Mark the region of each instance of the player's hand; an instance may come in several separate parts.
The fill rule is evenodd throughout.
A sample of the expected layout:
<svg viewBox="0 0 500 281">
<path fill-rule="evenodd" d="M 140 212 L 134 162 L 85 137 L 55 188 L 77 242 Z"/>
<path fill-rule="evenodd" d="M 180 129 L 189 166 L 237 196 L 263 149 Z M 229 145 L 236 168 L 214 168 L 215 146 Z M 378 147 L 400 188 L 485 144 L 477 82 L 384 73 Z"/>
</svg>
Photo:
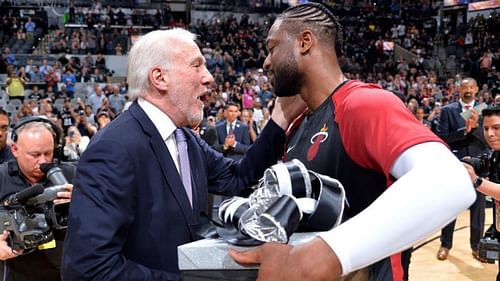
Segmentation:
<svg viewBox="0 0 500 281">
<path fill-rule="evenodd" d="M 271 117 L 282 129 L 286 131 L 288 127 L 292 122 L 297 117 L 306 110 L 307 106 L 298 93 L 297 95 L 289 97 L 278 97 L 275 102 L 275 106 L 272 113 Z"/>
<path fill-rule="evenodd" d="M 328 245 L 320 238 L 315 239 L 303 245 L 293 247 L 289 245 L 274 243 L 267 243 L 248 251 L 241 252 L 231 249 L 229 255 L 237 262 L 244 265 L 260 265 L 258 277 L 257 281 L 279 280 L 296 281 L 309 280 L 326 281 L 335 280 L 341 276 L 341 267 L 338 258 Z"/>
</svg>

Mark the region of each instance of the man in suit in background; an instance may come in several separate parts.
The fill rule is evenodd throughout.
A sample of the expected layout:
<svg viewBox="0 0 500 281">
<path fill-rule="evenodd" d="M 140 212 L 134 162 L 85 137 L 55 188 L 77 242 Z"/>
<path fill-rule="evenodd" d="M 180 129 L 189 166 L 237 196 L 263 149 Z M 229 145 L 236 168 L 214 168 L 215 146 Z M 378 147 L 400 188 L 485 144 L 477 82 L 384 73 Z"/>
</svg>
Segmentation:
<svg viewBox="0 0 500 281">
<path fill-rule="evenodd" d="M 232 103 L 228 103 L 225 107 L 224 113 L 225 117 L 225 121 L 219 122 L 216 126 L 218 137 L 218 144 L 215 149 L 224 154 L 224 156 L 237 160 L 241 159 L 248 149 L 251 143 L 248 128 L 248 126 L 237 119 L 240 114 L 240 109 L 238 104 Z"/>
<path fill-rule="evenodd" d="M 0 164 L 8 161 L 9 160 L 14 158 L 11 152 L 11 150 L 10 146 L 7 142 L 8 135 L 8 131 L 10 123 L 9 117 L 7 112 L 1 108 L 0 109 Z"/>
<path fill-rule="evenodd" d="M 459 90 L 460 94 L 459 101 L 448 104 L 442 108 L 438 130 L 438 134 L 448 145 L 457 158 L 461 159 L 466 156 L 478 156 L 487 152 L 487 147 L 479 121 L 479 115 L 473 108 L 478 105 L 475 99 L 478 89 L 476 80 L 472 78 L 466 78 L 461 81 Z M 476 192 L 476 200 L 470 207 L 470 244 L 473 257 L 479 260 L 478 253 L 478 244 L 483 234 L 484 230 L 485 199 L 483 194 Z M 437 253 L 437 260 L 446 260 L 453 243 L 453 235 L 456 221 L 454 220 L 441 231 L 441 245 Z M 465 120 L 463 116 L 468 116 L 470 112 L 470 116 Z"/>
<path fill-rule="evenodd" d="M 195 42 L 195 35 L 185 30 L 176 28 L 170 30 L 150 32 L 133 45 L 128 57 L 128 71 L 129 93 L 134 101 L 128 109 L 95 135 L 79 162 L 69 220 L 62 270 L 64 280 L 142 280 L 181 280 L 178 267 L 177 246 L 200 238 L 193 229 L 200 223 L 200 218 L 207 210 L 208 192 L 231 195 L 240 193 L 261 177 L 265 169 L 274 164 L 281 154 L 285 139 L 284 130 L 305 105 L 300 99 L 285 99 L 277 102 L 272 119 L 255 144 L 239 162 L 227 158 L 211 148 L 187 127 L 195 128 L 202 119 L 203 103 L 199 98 L 207 93 L 210 85 L 214 80 L 206 67 L 204 58 Z"/>
<path fill-rule="evenodd" d="M 194 129 L 197 134 L 208 144 L 212 147 L 216 147 L 218 144 L 218 139 L 217 132 L 215 127 L 211 124 L 215 122 L 215 117 L 211 116 L 209 116 L 205 119 L 203 119 L 201 123 L 195 128 Z"/>
</svg>

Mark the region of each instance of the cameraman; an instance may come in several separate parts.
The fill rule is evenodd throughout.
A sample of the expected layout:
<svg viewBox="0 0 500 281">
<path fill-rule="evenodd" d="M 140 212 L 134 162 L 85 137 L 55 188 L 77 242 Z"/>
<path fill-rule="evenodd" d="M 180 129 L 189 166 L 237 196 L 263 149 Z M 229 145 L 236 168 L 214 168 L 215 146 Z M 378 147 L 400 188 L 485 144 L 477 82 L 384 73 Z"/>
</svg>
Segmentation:
<svg viewBox="0 0 500 281">
<path fill-rule="evenodd" d="M 39 183 L 45 187 L 54 186 L 47 178 L 40 168 L 41 163 L 52 163 L 54 156 L 54 149 L 57 145 L 58 136 L 57 127 L 50 121 L 41 117 L 30 117 L 30 119 L 21 120 L 14 128 L 13 135 L 12 154 L 16 158 L 0 165 L 0 197 L 2 201 L 10 195 Z M 49 281 L 60 280 L 59 268 L 62 255 L 62 247 L 65 234 L 65 230 L 53 230 L 54 240 L 38 247 L 33 250 L 15 251 L 9 246 L 10 239 L 7 231 L 0 235 L 0 260 L 6 261 L 6 280 L 22 281 L 26 280 Z M 58 192 L 54 204 L 68 203 L 71 198 L 73 184 L 65 184 L 67 191 L 63 192 Z M 75 167 L 62 165 L 63 174 L 71 182 L 75 171 Z"/>
<path fill-rule="evenodd" d="M 476 190 L 486 195 L 489 195 L 495 198 L 495 200 L 500 200 L 500 180 L 498 176 L 500 171 L 500 106 L 492 106 L 482 111 L 483 121 L 483 130 L 486 141 L 490 148 L 494 151 L 490 159 L 490 171 L 487 179 L 478 176 L 472 165 L 464 163 L 465 166 Z M 496 228 L 492 226 L 494 237 L 498 239 L 500 238 L 500 234 Z M 496 280 L 500 281 L 500 270 Z M 497 225 L 494 222 L 493 226 Z M 495 222 L 495 215 L 494 220 Z"/>
</svg>

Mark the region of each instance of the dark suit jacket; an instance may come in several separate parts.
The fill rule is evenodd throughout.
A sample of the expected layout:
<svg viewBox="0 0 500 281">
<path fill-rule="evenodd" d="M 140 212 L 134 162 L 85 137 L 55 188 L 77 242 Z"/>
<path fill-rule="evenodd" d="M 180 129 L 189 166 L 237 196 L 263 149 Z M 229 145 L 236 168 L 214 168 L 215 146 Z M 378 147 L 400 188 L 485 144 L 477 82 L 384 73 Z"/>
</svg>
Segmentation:
<svg viewBox="0 0 500 281">
<path fill-rule="evenodd" d="M 227 121 L 219 122 L 216 126 L 218 137 L 218 145 L 214 148 L 218 151 L 221 152 L 226 156 L 236 160 L 241 159 L 250 147 L 251 143 L 247 125 L 237 120 L 235 126 L 233 130 L 237 143 L 235 147 L 232 147 L 224 151 L 223 145 L 227 136 Z"/>
<path fill-rule="evenodd" d="M 193 194 L 193 210 L 190 205 L 174 163 L 164 142 L 154 125 L 139 105 L 135 101 L 129 109 L 95 135 L 79 162 L 72 198 L 62 271 L 65 280 L 181 280 L 178 268 L 177 246 L 192 241 L 197 238 L 191 227 L 198 225 L 201 212 L 206 212 L 208 192 L 222 194 L 235 195 L 259 179 L 266 168 L 275 163 L 281 154 L 285 139 L 283 130 L 274 123 L 267 126 L 261 137 L 240 162 L 225 158 L 210 147 L 190 130 L 184 129 L 187 139 L 192 172 Z"/>
<path fill-rule="evenodd" d="M 481 123 L 481 121 L 478 127 L 472 130 L 469 134 L 465 135 L 465 121 L 461 115 L 462 109 L 460 102 L 453 102 L 443 107 L 440 116 L 440 123 L 438 129 L 438 134 L 450 147 L 450 148 L 459 159 L 463 158 L 465 156 L 477 156 L 487 151 L 487 146 L 484 140 Z"/>
<path fill-rule="evenodd" d="M 199 130 L 200 137 L 204 140 L 212 147 L 214 147 L 218 145 L 218 138 L 216 128 L 213 126 L 208 124 L 206 120 L 203 120 L 199 126 Z"/>
</svg>

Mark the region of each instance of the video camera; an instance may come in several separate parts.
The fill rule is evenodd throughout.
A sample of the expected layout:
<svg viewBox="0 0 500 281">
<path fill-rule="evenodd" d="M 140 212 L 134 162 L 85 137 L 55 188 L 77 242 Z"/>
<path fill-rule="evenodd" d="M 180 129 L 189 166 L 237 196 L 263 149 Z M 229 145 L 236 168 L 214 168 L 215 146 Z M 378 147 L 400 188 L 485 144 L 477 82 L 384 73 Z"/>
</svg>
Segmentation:
<svg viewBox="0 0 500 281">
<path fill-rule="evenodd" d="M 472 166 L 476 174 L 477 175 L 483 177 L 487 177 L 490 171 L 490 162 L 489 155 L 487 153 L 477 156 L 467 156 L 460 159 L 461 161 L 466 163 Z"/>
<path fill-rule="evenodd" d="M 493 237 L 485 236 L 484 238 L 480 239 L 478 246 L 479 258 L 484 260 L 488 263 L 495 263 L 496 260 L 499 260 L 500 248 L 500 244 L 497 239 Z"/>
<path fill-rule="evenodd" d="M 1 201 L 0 212 L 0 233 L 5 230 L 9 231 L 9 246 L 14 250 L 30 250 L 42 244 L 52 241 L 54 237 L 52 229 L 63 229 L 67 227 L 69 203 L 58 204 L 54 204 L 53 200 L 57 198 L 57 192 L 66 191 L 64 185 L 68 183 L 60 167 L 53 164 L 42 164 L 41 168 L 47 177 L 54 186 L 45 188 L 41 185 L 35 185 L 9 196 L 5 199 Z"/>
</svg>

